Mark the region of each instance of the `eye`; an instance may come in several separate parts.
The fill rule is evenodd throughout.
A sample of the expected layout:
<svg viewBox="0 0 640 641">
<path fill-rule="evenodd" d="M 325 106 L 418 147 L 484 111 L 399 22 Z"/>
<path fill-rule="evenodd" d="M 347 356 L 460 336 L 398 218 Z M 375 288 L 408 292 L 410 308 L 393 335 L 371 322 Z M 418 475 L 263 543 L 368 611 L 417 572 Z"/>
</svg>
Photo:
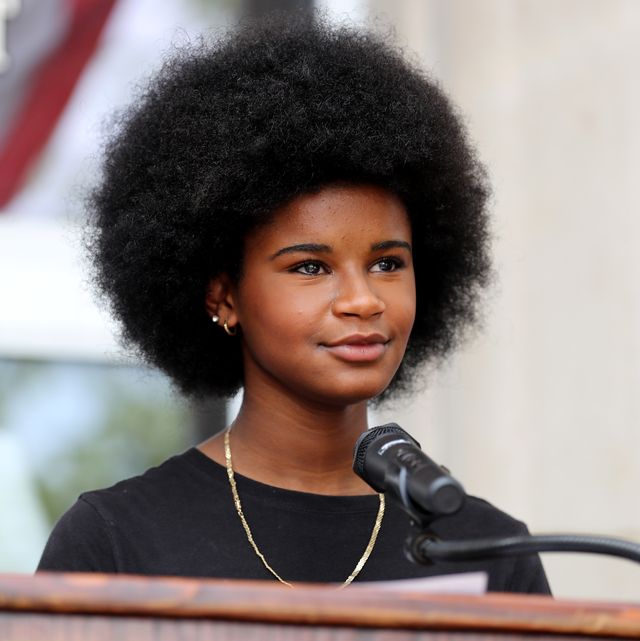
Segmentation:
<svg viewBox="0 0 640 641">
<path fill-rule="evenodd" d="M 289 271 L 296 273 L 313 276 L 318 275 L 322 273 L 328 273 L 327 269 L 321 262 L 312 260 L 308 260 L 298 264 L 290 269 Z"/>
<path fill-rule="evenodd" d="M 378 272 L 391 272 L 403 267 L 404 265 L 404 261 L 396 257 L 384 257 L 377 260 L 371 267 L 371 271 Z"/>
</svg>

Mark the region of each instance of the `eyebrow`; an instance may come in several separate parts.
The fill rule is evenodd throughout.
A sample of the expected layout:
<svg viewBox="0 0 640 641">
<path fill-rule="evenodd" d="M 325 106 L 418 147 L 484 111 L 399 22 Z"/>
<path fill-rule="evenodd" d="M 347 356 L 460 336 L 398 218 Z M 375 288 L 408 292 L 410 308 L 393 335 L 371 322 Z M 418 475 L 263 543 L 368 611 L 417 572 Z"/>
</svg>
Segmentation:
<svg viewBox="0 0 640 641">
<path fill-rule="evenodd" d="M 269 260 L 273 260 L 278 257 L 285 254 L 301 252 L 320 253 L 329 253 L 333 250 L 329 245 L 312 243 L 303 243 L 285 247 L 280 249 L 271 256 Z M 407 249 L 411 254 L 412 250 L 411 246 L 408 242 L 399 240 L 387 240 L 371 245 L 371 250 L 376 251 L 397 248 Z"/>
<path fill-rule="evenodd" d="M 324 244 L 306 243 L 283 247 L 271 256 L 270 257 L 270 261 L 281 255 L 291 253 L 299 252 L 324 253 L 328 253 L 332 251 L 330 246 Z"/>
<path fill-rule="evenodd" d="M 407 241 L 393 240 L 388 240 L 372 245 L 371 248 L 373 251 L 389 249 L 396 248 L 402 248 L 407 249 L 411 254 L 412 250 L 411 246 Z"/>
</svg>

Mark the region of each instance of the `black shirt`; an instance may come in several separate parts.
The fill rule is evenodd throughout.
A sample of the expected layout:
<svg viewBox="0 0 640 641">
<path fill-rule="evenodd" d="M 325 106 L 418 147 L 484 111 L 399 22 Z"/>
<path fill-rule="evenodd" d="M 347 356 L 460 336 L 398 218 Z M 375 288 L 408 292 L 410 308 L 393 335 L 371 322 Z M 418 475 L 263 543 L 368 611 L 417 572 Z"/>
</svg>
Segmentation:
<svg viewBox="0 0 640 641">
<path fill-rule="evenodd" d="M 40 561 L 38 570 L 98 572 L 274 580 L 251 548 L 233 503 L 226 470 L 194 447 L 139 476 L 121 482 L 107 489 L 84 493 L 55 526 Z M 236 474 L 237 487 L 245 515 L 257 544 L 271 566 L 288 582 L 342 582 L 349 576 L 367 546 L 379 506 L 378 496 L 325 496 L 272 487 Z M 530 556 L 461 563 L 437 563 L 430 566 L 413 565 L 403 555 L 403 543 L 409 531 L 409 516 L 389 501 L 374 550 L 356 581 L 371 581 L 422 577 L 466 571 L 486 571 L 489 576 L 490 591 L 550 593 L 547 581 L 538 556 Z M 524 534 L 526 526 L 481 499 L 470 496 L 460 512 L 435 523 L 432 530 L 444 540 Z"/>
</svg>

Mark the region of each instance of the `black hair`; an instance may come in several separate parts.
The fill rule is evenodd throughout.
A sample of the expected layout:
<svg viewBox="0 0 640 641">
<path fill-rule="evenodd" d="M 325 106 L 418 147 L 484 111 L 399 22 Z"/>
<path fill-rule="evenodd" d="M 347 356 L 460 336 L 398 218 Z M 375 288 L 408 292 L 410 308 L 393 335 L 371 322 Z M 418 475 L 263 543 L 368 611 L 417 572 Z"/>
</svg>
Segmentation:
<svg viewBox="0 0 640 641">
<path fill-rule="evenodd" d="M 249 231 L 268 220 L 275 210 L 298 195 L 332 183 L 373 184 L 392 191 L 401 198 L 411 219 L 417 292 L 417 314 L 404 360 L 386 393 L 410 389 L 419 365 L 442 358 L 457 344 L 465 328 L 476 319 L 479 294 L 490 274 L 486 207 L 488 188 L 484 172 L 468 141 L 461 119 L 439 86 L 380 37 L 351 28 L 331 26 L 320 18 L 310 21 L 244 22 L 214 43 L 193 45 L 174 54 L 123 115 L 106 149 L 101 181 L 92 194 L 89 244 L 97 283 L 122 325 L 124 339 L 144 360 L 164 370 L 184 393 L 197 396 L 233 394 L 242 385 L 243 375 L 240 341 L 228 338 L 205 313 L 205 294 L 210 278 L 225 272 L 235 279 L 241 274 L 243 239 Z"/>
</svg>

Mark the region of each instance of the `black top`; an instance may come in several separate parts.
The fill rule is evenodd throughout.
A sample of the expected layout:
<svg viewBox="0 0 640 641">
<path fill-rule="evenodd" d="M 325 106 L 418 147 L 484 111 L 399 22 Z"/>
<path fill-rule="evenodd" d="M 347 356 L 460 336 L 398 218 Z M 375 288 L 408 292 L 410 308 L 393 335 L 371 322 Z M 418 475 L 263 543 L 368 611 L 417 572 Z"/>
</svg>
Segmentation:
<svg viewBox="0 0 640 641">
<path fill-rule="evenodd" d="M 134 574 L 257 579 L 273 579 L 251 548 L 233 503 L 226 469 L 195 448 L 173 457 L 142 475 L 121 482 L 108 489 L 84 493 L 55 526 L 40 561 L 38 570 L 130 573 Z M 236 474 L 237 486 L 245 515 L 257 544 L 271 566 L 287 581 L 322 582 L 342 582 L 350 575 L 369 541 L 379 504 L 378 496 L 326 496 L 275 488 Z M 386 512 L 374 550 L 356 581 L 369 581 L 411 578 L 467 571 L 487 571 L 490 591 L 550 593 L 547 581 L 538 556 L 531 556 L 462 563 L 437 563 L 429 567 L 411 564 L 403 555 L 403 543 L 410 528 L 407 514 L 387 500 Z M 444 540 L 524 534 L 526 526 L 482 500 L 469 496 L 461 512 L 435 523 L 432 530 Z"/>
</svg>

